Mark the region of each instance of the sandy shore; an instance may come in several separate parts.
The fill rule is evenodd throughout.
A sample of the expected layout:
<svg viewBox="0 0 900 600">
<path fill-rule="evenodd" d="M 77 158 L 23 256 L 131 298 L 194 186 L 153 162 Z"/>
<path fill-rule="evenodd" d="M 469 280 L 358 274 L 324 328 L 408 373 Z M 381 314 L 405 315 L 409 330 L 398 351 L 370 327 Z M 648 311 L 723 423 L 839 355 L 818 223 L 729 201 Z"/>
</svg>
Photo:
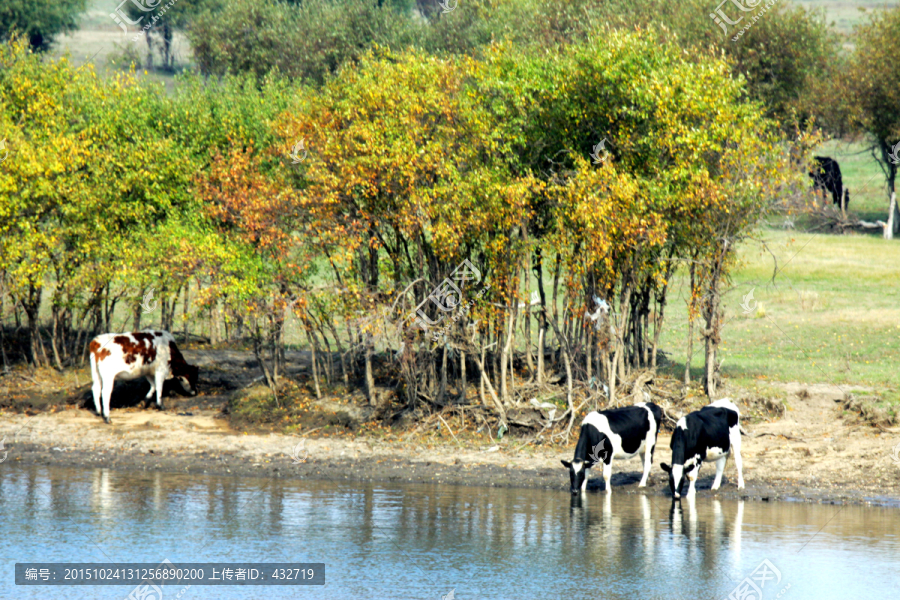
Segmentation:
<svg viewBox="0 0 900 600">
<path fill-rule="evenodd" d="M 355 437 L 303 437 L 277 434 L 253 435 L 232 431 L 216 410 L 184 411 L 131 408 L 114 411 L 112 425 L 105 425 L 92 411 L 72 407 L 31 416 L 0 412 L 0 439 L 5 441 L 6 464 L 115 469 L 244 476 L 515 487 L 541 487 L 567 492 L 568 476 L 558 459 L 571 457 L 573 442 L 569 447 L 521 447 L 521 440 L 511 439 L 432 444 L 425 439 L 392 441 Z M 744 426 L 750 434 L 742 441 L 746 490 L 736 490 L 734 463 L 729 461 L 724 485 L 716 493 L 709 490 L 715 469 L 709 464 L 702 469 L 697 494 L 765 501 L 779 500 L 900 506 L 900 463 L 891 456 L 900 441 L 900 431 L 880 431 L 840 419 L 835 400 L 841 391 L 794 384 L 804 401 L 788 403 L 793 408 L 777 421 Z M 614 462 L 613 493 L 669 495 L 667 481 L 658 464 L 670 461 L 669 436 L 661 434 L 649 488 L 637 489 L 641 466 L 638 459 Z M 603 485 L 596 472 L 588 488 L 597 492 Z"/>
</svg>

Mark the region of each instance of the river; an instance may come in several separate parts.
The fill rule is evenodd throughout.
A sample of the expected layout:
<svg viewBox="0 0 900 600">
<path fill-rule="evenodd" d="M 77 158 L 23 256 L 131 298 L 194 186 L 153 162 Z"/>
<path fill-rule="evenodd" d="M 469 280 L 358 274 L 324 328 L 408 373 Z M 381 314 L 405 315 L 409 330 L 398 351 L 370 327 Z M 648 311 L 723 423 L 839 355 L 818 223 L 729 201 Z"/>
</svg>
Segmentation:
<svg viewBox="0 0 900 600">
<path fill-rule="evenodd" d="M 762 599 L 897 598 L 900 581 L 900 509 L 718 500 L 705 496 L 675 504 L 666 496 L 591 493 L 580 499 L 562 491 L 451 486 L 334 482 L 20 466 L 0 464 L 0 553 L 4 566 L 0 597 L 50 600 L 66 598 L 126 599 L 134 586 L 14 586 L 15 562 L 159 563 L 166 559 L 174 562 L 325 562 L 325 586 L 198 586 L 163 589 L 164 599 L 255 599 L 304 598 L 348 600 L 408 598 L 423 599 L 724 599 L 737 589 L 761 591 Z"/>
</svg>

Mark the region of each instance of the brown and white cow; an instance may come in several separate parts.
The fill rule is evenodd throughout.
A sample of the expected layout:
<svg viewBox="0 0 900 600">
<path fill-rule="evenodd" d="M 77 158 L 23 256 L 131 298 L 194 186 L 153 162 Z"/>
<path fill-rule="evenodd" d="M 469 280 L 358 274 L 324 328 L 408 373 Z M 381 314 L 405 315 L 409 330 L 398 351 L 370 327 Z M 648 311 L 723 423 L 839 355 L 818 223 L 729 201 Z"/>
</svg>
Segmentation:
<svg viewBox="0 0 900 600">
<path fill-rule="evenodd" d="M 163 410 L 162 393 L 165 380 L 174 377 L 191 397 L 197 394 L 198 367 L 188 364 L 179 350 L 171 333 L 157 330 L 145 330 L 140 332 L 103 334 L 94 338 L 89 345 L 93 384 L 92 388 L 94 404 L 98 415 L 102 414 L 105 421 L 110 424 L 109 411 L 110 400 L 115 380 L 130 380 L 145 377 L 149 382 L 151 387 L 146 397 L 148 401 L 155 392 L 158 409 Z"/>
</svg>

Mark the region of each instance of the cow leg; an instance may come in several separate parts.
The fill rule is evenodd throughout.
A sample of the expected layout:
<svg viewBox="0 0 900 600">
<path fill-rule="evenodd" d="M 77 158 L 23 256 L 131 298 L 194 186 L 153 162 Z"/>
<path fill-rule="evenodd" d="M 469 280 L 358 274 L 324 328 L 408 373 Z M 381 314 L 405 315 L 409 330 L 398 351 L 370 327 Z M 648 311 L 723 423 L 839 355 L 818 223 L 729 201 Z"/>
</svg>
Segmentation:
<svg viewBox="0 0 900 600">
<path fill-rule="evenodd" d="M 155 374 L 155 384 L 156 398 L 157 406 L 159 410 L 164 410 L 162 400 L 162 395 L 166 373 L 162 370 L 157 370 Z"/>
<path fill-rule="evenodd" d="M 729 434 L 732 451 L 734 455 L 734 460 L 737 471 L 738 483 L 738 489 L 745 489 L 745 484 L 742 472 L 741 439 L 740 427 L 739 425 L 732 428 Z"/>
<path fill-rule="evenodd" d="M 715 461 L 716 469 L 716 473 L 714 481 L 711 490 L 715 491 L 719 489 L 726 464 L 727 458 L 727 454 L 719 458 Z"/>
<path fill-rule="evenodd" d="M 585 474 L 584 479 L 582 482 L 581 488 L 581 492 L 585 492 L 586 490 L 587 485 L 589 477 L 589 469 L 585 467 Z"/>
<path fill-rule="evenodd" d="M 642 477 L 638 487 L 646 487 L 652 467 L 652 460 L 655 436 L 651 433 L 645 443 L 644 462 L 644 469 Z"/>
<path fill-rule="evenodd" d="M 611 473 L 612 469 L 611 458 L 609 463 L 603 463 L 603 477 L 605 484 L 605 490 L 608 495 L 612 492 L 611 483 Z"/>
<path fill-rule="evenodd" d="M 145 400 L 144 407 L 146 408 L 149 404 L 150 399 L 152 398 L 156 390 L 155 379 L 148 376 L 148 377 L 144 378 L 149 382 L 150 386 L 150 390 L 148 392 L 145 396 Z"/>
<path fill-rule="evenodd" d="M 687 474 L 687 476 L 689 483 L 689 488 L 686 496 L 690 498 L 694 497 L 696 491 L 695 488 L 695 483 L 697 479 L 700 465 L 698 464 L 691 469 Z"/>
<path fill-rule="evenodd" d="M 92 385 L 92 396 L 97 416 L 102 416 L 101 407 L 102 379 L 95 358 L 91 355 Z"/>
<path fill-rule="evenodd" d="M 102 385 L 102 416 L 107 424 L 111 423 L 110 414 L 110 401 L 116 375 L 112 374 L 103 380 Z"/>
</svg>

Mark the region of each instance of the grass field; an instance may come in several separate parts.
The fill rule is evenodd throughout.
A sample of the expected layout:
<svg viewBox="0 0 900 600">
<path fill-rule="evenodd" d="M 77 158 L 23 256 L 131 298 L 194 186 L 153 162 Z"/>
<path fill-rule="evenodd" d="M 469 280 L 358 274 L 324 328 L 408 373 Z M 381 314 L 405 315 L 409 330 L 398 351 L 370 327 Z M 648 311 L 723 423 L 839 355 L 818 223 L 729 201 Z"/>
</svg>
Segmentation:
<svg viewBox="0 0 900 600">
<path fill-rule="evenodd" d="M 839 164 L 844 185 L 850 190 L 849 213 L 865 220 L 887 220 L 889 202 L 884 173 L 872 156 L 864 143 L 834 140 L 825 144 L 817 150 L 816 155 L 834 158 Z M 829 196 L 828 202 L 832 203 Z"/>
<path fill-rule="evenodd" d="M 767 230 L 761 233 L 766 245 L 777 258 L 778 272 L 773 281 L 774 262 L 771 254 L 759 244 L 746 244 L 741 250 L 741 266 L 735 274 L 731 291 L 726 296 L 726 324 L 724 328 L 723 371 L 728 377 L 739 380 L 830 382 L 897 388 L 897 358 L 900 354 L 900 309 L 898 289 L 900 278 L 900 243 L 863 235 L 804 234 Z M 678 374 L 683 373 L 687 331 L 685 303 L 688 288 L 682 274 L 673 282 L 676 289 L 661 342 L 673 364 L 666 370 Z M 694 344 L 694 375 L 699 376 L 702 365 L 702 345 L 698 337 Z M 742 298 L 752 290 L 753 298 L 748 304 L 756 309 L 747 314 L 741 309 Z"/>
<path fill-rule="evenodd" d="M 121 0 L 89 0 L 87 11 L 79 18 L 80 29 L 70 34 L 59 36 L 49 55 L 54 59 L 67 54 L 76 66 L 91 63 L 100 75 L 106 77 L 114 75 L 130 65 L 129 56 L 137 56 L 141 59 L 135 65 L 137 76 L 151 82 L 163 83 L 170 92 L 174 85 L 174 74 L 155 71 L 145 71 L 144 61 L 148 50 L 142 36 L 139 42 L 130 41 L 140 30 L 135 26 L 130 27 L 128 36 L 124 33 L 110 16 L 120 4 Z M 182 33 L 176 32 L 173 41 L 176 71 L 193 66 L 190 46 Z"/>
<path fill-rule="evenodd" d="M 829 24 L 837 31 L 844 34 L 848 34 L 852 32 L 854 26 L 864 22 L 872 12 L 886 8 L 900 6 L 900 0 L 793 0 L 793 3 L 813 9 L 824 10 Z"/>
<path fill-rule="evenodd" d="M 87 9 L 80 19 L 80 30 L 70 35 L 61 36 L 50 55 L 56 57 L 69 52 L 77 66 L 91 61 L 103 75 L 116 72 L 116 67 L 109 64 L 109 59 L 114 59 L 122 53 L 122 47 L 131 45 L 145 54 L 144 43 L 135 44 L 129 40 L 133 35 L 125 36 L 110 16 L 120 4 L 120 0 L 89 0 Z M 851 33 L 854 26 L 866 20 L 872 12 L 886 8 L 900 6 L 900 0 L 788 0 L 813 9 L 824 10 L 828 21 L 836 31 L 845 34 Z M 192 59 L 190 48 L 185 38 L 180 35 L 175 38 L 176 63 L 182 68 L 192 66 Z M 150 72 L 146 76 L 155 81 L 169 82 L 173 76 Z M 711 0 L 711 7 L 717 4 Z"/>
</svg>

